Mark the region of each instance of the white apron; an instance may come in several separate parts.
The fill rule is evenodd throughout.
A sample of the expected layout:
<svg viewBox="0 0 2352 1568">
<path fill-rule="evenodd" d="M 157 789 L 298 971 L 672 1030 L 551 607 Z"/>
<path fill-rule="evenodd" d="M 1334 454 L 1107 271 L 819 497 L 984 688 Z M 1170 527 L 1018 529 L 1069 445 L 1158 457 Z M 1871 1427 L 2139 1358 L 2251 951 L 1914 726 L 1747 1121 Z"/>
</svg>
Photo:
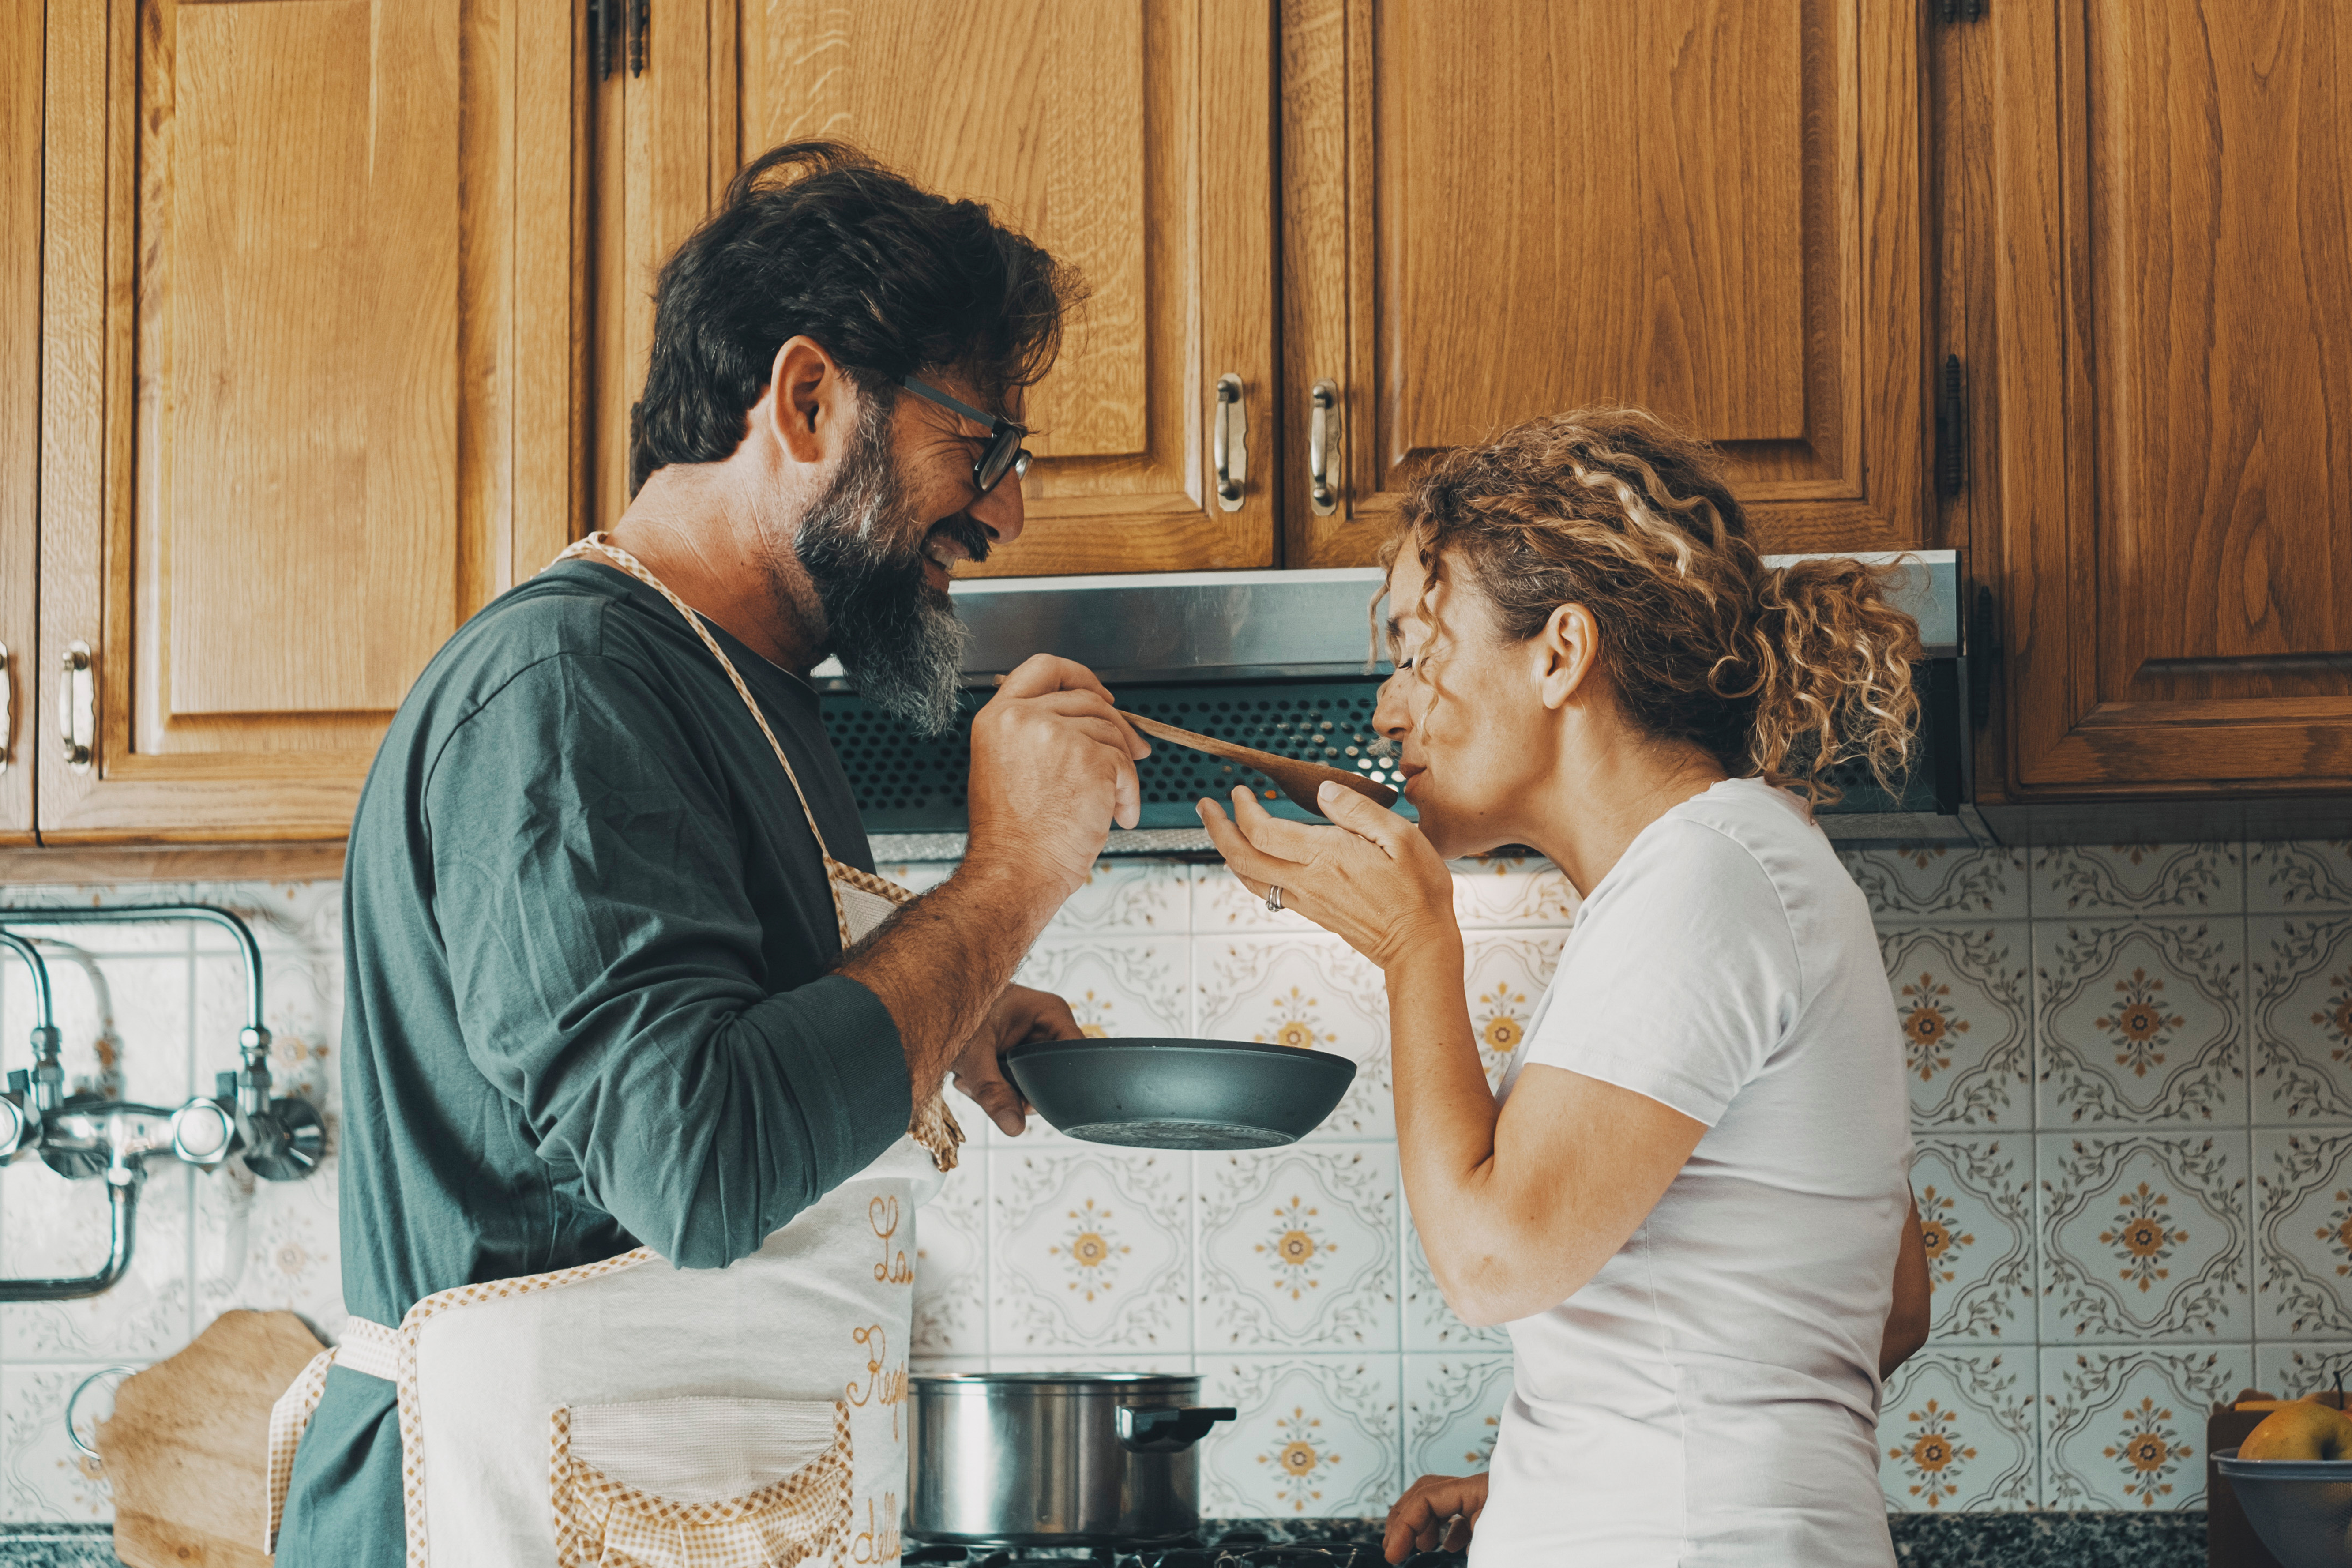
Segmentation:
<svg viewBox="0 0 2352 1568">
<path fill-rule="evenodd" d="M 270 1433 L 266 1550 L 274 1550 L 295 1449 L 335 1363 L 397 1387 L 409 1568 L 783 1568 L 814 1559 L 843 1568 L 896 1563 L 907 1471 L 907 1347 L 913 1288 L 914 1211 L 938 1190 L 963 1137 L 937 1093 L 917 1110 L 908 1132 L 873 1163 L 772 1235 L 757 1252 L 720 1270 L 677 1270 L 646 1248 L 562 1271 L 462 1286 L 416 1301 L 396 1329 L 351 1318 L 341 1346 L 318 1357 L 276 1405 Z M 662 592 L 719 660 L 783 765 L 824 858 L 845 949 L 913 895 L 830 857 L 787 758 L 741 679 L 698 616 L 631 556 L 593 534 L 557 558 L 599 557 Z"/>
</svg>

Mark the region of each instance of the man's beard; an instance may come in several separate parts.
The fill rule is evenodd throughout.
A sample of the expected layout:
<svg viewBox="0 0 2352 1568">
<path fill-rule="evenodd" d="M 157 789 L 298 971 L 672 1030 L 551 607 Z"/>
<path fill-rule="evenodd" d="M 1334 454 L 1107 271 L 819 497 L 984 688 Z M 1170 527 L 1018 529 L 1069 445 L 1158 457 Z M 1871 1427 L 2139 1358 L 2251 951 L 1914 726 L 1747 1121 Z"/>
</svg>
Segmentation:
<svg viewBox="0 0 2352 1568">
<path fill-rule="evenodd" d="M 927 531 L 908 514 L 897 464 L 889 445 L 890 410 L 870 396 L 833 484 L 798 522 L 793 546 L 825 616 L 825 641 L 864 698 L 926 736 L 945 732 L 955 718 L 962 660 L 971 635 L 954 612 L 948 595 L 925 581 Z M 984 559 L 990 544 L 983 530 L 961 516 L 937 524 L 961 542 L 974 561 Z"/>
</svg>

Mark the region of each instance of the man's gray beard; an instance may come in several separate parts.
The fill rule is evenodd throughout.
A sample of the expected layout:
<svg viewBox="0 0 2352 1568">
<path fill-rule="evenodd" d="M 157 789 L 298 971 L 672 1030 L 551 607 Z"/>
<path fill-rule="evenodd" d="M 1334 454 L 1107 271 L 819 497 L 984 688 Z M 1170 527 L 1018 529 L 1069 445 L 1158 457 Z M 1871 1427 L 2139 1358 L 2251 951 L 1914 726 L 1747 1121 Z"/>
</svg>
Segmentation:
<svg viewBox="0 0 2352 1568">
<path fill-rule="evenodd" d="M 793 544 L 825 616 L 825 640 L 863 697 L 926 736 L 942 733 L 953 723 L 969 629 L 957 618 L 948 595 L 925 582 L 923 548 L 929 531 L 908 514 L 897 464 L 889 444 L 890 409 L 881 398 L 866 395 L 853 441 L 830 488 L 797 523 Z M 984 536 L 973 554 L 985 553 Z"/>
</svg>

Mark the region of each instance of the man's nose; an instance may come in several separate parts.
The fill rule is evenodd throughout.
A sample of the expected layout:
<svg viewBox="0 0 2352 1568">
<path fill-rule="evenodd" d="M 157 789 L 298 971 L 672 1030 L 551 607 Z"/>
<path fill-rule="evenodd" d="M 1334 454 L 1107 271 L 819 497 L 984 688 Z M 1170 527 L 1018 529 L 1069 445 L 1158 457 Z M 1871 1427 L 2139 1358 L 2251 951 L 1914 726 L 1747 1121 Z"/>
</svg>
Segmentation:
<svg viewBox="0 0 2352 1568">
<path fill-rule="evenodd" d="M 992 491 L 967 509 L 967 514 L 986 531 L 994 547 L 1010 544 L 1021 536 L 1024 524 L 1024 500 L 1022 491 L 1023 480 L 1020 476 L 1009 474 Z"/>
</svg>

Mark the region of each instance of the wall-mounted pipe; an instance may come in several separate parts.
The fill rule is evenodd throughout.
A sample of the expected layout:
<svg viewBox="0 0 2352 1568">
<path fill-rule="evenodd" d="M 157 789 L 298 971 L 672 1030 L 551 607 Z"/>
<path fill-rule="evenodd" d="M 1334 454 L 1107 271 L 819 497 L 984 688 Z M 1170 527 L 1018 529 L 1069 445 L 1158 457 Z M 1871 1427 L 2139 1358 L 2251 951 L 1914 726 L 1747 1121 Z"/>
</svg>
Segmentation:
<svg viewBox="0 0 2352 1568">
<path fill-rule="evenodd" d="M 106 1264 L 94 1274 L 78 1277 L 0 1279 L 0 1302 L 55 1301 L 82 1299 L 103 1293 L 120 1280 L 131 1262 L 135 1242 L 135 1212 L 140 1183 L 143 1173 L 136 1167 L 128 1168 L 127 1180 L 118 1181 L 114 1171 L 108 1172 L 110 1215 L 110 1251 Z"/>
</svg>

